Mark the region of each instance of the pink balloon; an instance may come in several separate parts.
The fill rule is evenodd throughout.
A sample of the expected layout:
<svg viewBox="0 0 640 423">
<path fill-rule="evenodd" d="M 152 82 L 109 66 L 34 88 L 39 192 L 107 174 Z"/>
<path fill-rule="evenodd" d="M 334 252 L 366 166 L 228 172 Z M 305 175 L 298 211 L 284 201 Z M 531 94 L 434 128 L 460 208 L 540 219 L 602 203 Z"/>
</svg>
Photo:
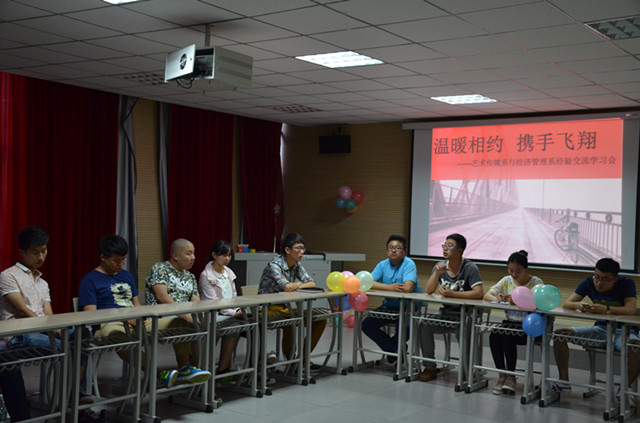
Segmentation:
<svg viewBox="0 0 640 423">
<path fill-rule="evenodd" d="M 517 306 L 527 309 L 536 309 L 535 301 L 533 292 L 529 288 L 522 286 L 518 286 L 511 292 L 511 297 L 513 301 Z"/>
<path fill-rule="evenodd" d="M 352 192 L 349 186 L 344 185 L 339 188 L 339 195 L 342 199 L 346 200 L 350 199 Z"/>
<path fill-rule="evenodd" d="M 355 275 L 351 272 L 347 270 L 341 272 L 345 277 L 345 278 L 350 276 L 354 276 Z"/>
<path fill-rule="evenodd" d="M 349 302 L 352 308 L 357 311 L 364 311 L 369 303 L 368 296 L 364 293 L 359 291 L 350 295 Z"/>
<path fill-rule="evenodd" d="M 354 326 L 355 315 L 354 314 L 350 314 L 352 315 L 347 316 L 345 320 L 345 322 L 349 328 L 353 328 Z"/>
</svg>

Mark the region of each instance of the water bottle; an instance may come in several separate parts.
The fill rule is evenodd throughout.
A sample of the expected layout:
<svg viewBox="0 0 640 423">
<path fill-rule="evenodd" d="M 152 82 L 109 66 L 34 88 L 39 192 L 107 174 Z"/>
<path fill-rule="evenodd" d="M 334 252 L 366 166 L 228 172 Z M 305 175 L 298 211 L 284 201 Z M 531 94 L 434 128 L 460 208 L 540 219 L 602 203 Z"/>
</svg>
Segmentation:
<svg viewBox="0 0 640 423">
<path fill-rule="evenodd" d="M 10 422 L 10 417 L 5 405 L 3 396 L 4 395 L 0 394 L 0 423 L 9 422 Z"/>
</svg>

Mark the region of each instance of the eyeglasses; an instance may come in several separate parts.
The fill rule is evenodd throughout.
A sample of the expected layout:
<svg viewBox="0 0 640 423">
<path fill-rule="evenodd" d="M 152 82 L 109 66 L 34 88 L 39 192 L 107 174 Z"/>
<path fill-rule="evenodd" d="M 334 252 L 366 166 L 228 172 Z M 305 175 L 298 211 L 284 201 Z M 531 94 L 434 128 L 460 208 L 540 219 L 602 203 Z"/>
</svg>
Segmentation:
<svg viewBox="0 0 640 423">
<path fill-rule="evenodd" d="M 391 247 L 387 247 L 387 251 L 392 252 L 403 251 L 404 249 L 404 247 L 402 246 L 389 246 Z"/>
<path fill-rule="evenodd" d="M 299 247 L 294 247 L 292 248 L 301 252 L 305 252 L 306 250 L 306 248 L 305 247 L 297 246 Z"/>
<path fill-rule="evenodd" d="M 459 248 L 458 246 L 451 244 L 443 244 L 441 245 L 442 249 L 452 250 L 451 249 Z"/>
<path fill-rule="evenodd" d="M 608 283 L 612 282 L 615 278 L 609 277 L 602 277 L 596 274 L 594 274 L 593 277 L 594 281 L 599 281 L 603 283 Z"/>
</svg>

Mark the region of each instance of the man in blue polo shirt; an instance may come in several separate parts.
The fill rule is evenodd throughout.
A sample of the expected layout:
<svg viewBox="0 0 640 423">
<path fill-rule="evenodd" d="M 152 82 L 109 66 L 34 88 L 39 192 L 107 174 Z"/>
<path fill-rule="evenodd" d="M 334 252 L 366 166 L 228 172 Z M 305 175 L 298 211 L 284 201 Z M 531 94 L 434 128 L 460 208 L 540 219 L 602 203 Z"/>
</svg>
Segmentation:
<svg viewBox="0 0 640 423">
<path fill-rule="evenodd" d="M 392 234 L 387 241 L 387 258 L 379 263 L 372 273 L 374 281 L 372 288 L 378 290 L 409 293 L 417 291 L 417 270 L 414 261 L 406 257 L 407 251 L 407 241 L 402 235 Z M 397 320 L 395 333 L 392 337 L 383 331 L 382 327 L 389 323 L 388 319 L 372 317 L 366 317 L 362 323 L 362 331 L 378 345 L 383 351 L 396 354 L 398 345 L 398 331 Z M 375 311 L 388 312 L 399 312 L 399 300 L 387 298 Z M 397 356 L 388 356 L 387 360 L 391 363 L 396 362 Z"/>
</svg>

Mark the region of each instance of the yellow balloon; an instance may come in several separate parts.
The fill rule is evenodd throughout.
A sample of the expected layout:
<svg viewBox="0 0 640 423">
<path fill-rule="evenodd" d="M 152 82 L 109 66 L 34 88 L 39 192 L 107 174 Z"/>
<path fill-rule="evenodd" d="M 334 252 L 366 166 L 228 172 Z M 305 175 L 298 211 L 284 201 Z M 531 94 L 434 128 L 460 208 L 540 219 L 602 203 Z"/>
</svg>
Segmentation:
<svg viewBox="0 0 640 423">
<path fill-rule="evenodd" d="M 340 292 L 344 290 L 344 285 L 345 275 L 340 272 L 335 271 L 330 273 L 327 277 L 326 282 L 329 289 L 334 292 Z"/>
</svg>

